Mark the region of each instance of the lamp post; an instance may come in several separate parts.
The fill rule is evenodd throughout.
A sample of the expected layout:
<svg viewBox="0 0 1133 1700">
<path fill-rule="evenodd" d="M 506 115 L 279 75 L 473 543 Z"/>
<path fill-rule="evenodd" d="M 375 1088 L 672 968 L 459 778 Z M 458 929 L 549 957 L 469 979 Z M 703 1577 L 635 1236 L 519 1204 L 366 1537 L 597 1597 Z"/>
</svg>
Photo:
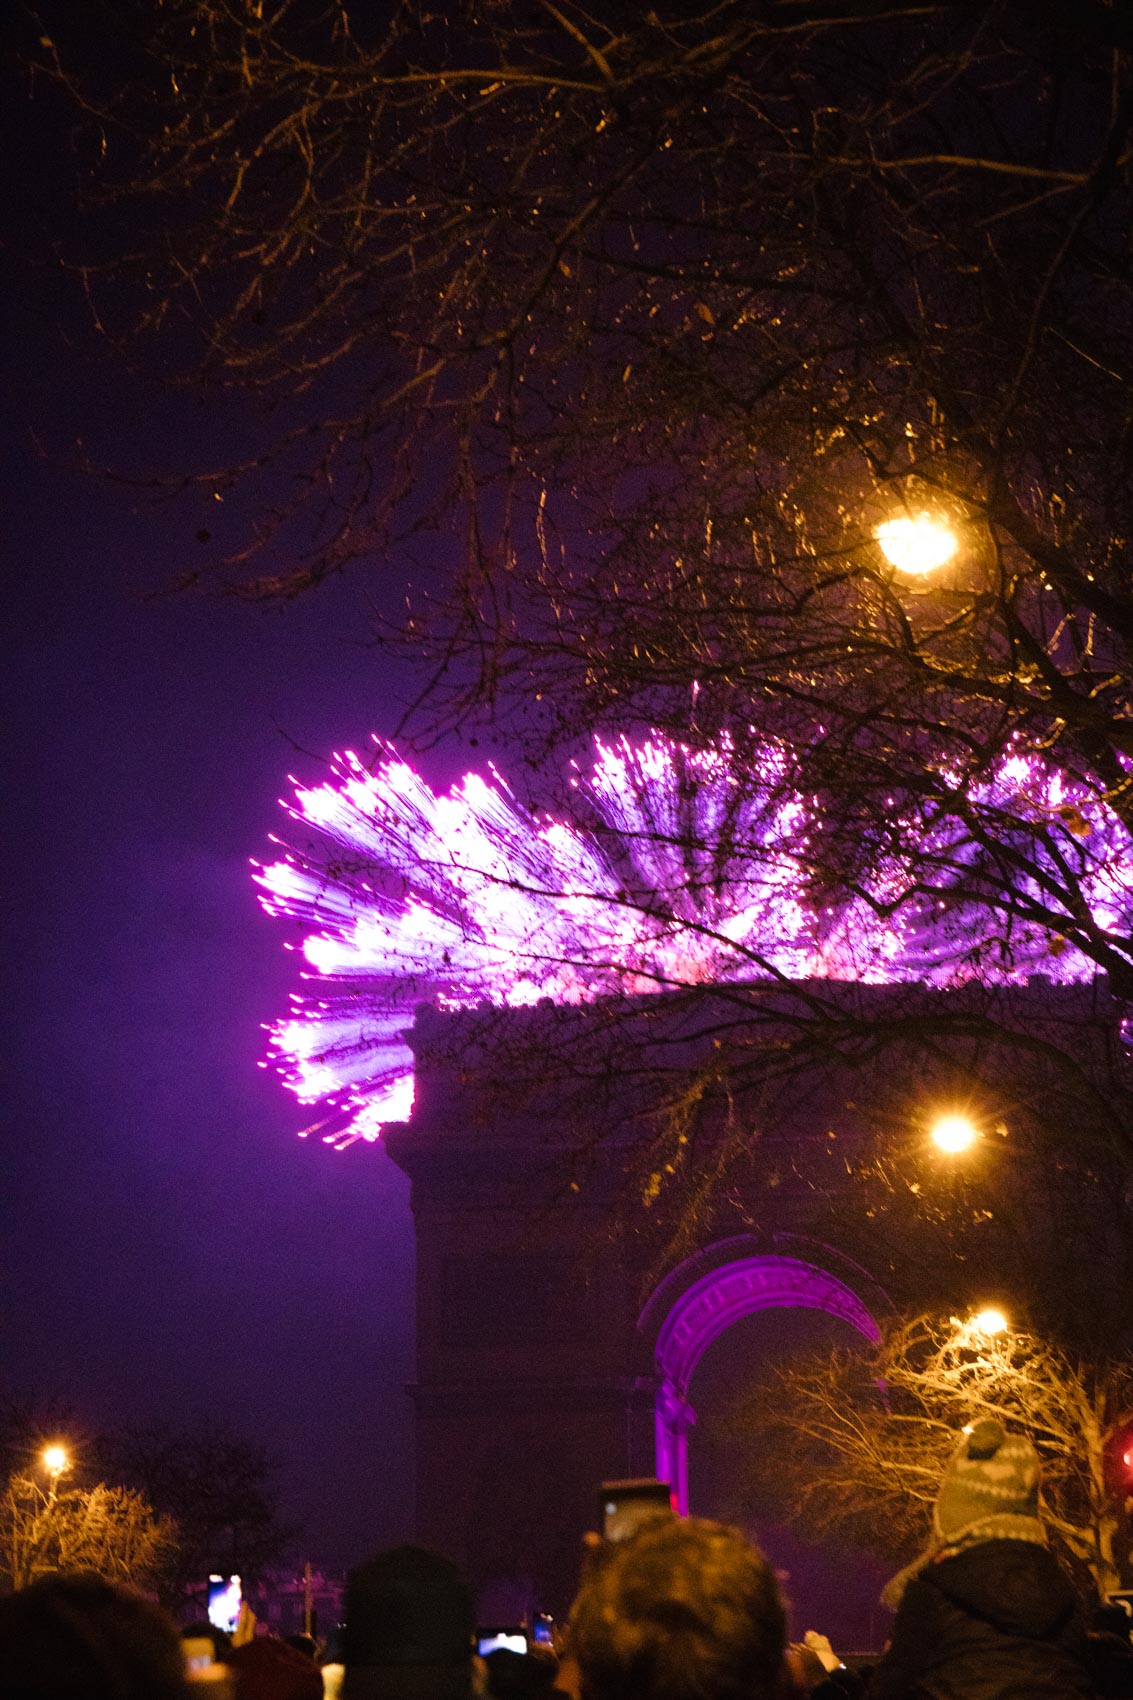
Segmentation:
<svg viewBox="0 0 1133 1700">
<path fill-rule="evenodd" d="M 60 1444 L 52 1444 L 44 1449 L 42 1456 L 44 1466 L 48 1474 L 50 1485 L 48 1499 L 49 1504 L 53 1503 L 57 1496 L 59 1477 L 70 1468 L 70 1461 L 66 1451 Z"/>
<path fill-rule="evenodd" d="M 41 1462 L 48 1477 L 48 1490 L 45 1496 L 35 1485 L 24 1533 L 14 1542 L 9 1563 L 12 1580 L 17 1590 L 35 1579 L 41 1568 L 59 1568 L 43 1562 L 53 1540 L 58 1541 L 58 1523 L 61 1513 L 56 1512 L 59 1478 L 70 1466 L 70 1460 L 64 1447 L 54 1442 L 42 1450 Z"/>
</svg>

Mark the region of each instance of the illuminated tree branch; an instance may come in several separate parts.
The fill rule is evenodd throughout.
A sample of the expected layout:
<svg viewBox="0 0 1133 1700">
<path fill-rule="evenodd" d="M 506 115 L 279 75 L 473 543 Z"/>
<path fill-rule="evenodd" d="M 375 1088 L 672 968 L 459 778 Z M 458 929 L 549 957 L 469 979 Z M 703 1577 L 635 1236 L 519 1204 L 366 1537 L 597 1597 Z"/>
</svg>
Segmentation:
<svg viewBox="0 0 1133 1700">
<path fill-rule="evenodd" d="M 1127 1360 L 1077 1362 L 1033 1335 L 1013 1330 L 992 1337 L 955 1318 L 921 1316 L 896 1322 L 868 1361 L 856 1352 L 840 1352 L 781 1367 L 772 1383 L 738 1412 L 735 1425 L 745 1438 L 757 1441 L 764 1468 L 784 1484 L 799 1510 L 817 1529 L 841 1528 L 895 1556 L 908 1554 L 929 1540 L 929 1510 L 962 1425 L 988 1416 L 1030 1436 L 1043 1462 L 1042 1516 L 1063 1552 L 1090 1577 L 1099 1594 L 1128 1581 L 1130 1534 L 1123 1504 L 1128 1494 L 1114 1449 L 1133 1418 L 1133 1365 Z"/>
</svg>

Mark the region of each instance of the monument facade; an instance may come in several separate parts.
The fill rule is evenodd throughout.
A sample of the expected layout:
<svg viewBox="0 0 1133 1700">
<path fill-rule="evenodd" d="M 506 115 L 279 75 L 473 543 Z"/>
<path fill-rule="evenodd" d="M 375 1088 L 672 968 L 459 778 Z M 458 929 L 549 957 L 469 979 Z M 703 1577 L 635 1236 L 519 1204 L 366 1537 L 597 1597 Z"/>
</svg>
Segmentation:
<svg viewBox="0 0 1133 1700">
<path fill-rule="evenodd" d="M 446 1014 L 422 1007 L 409 1037 L 417 1059 L 413 1117 L 387 1134 L 388 1151 L 411 1179 L 417 1244 L 416 1454 L 418 1539 L 455 1557 L 478 1588 L 483 1621 L 516 1621 L 531 1609 L 565 1610 L 576 1586 L 582 1533 L 595 1525 L 598 1485 L 605 1479 L 657 1475 L 670 1482 L 681 1510 L 688 1510 L 687 1436 L 696 1416 L 689 1389 L 702 1354 L 738 1319 L 769 1307 L 803 1307 L 838 1317 L 865 1344 L 876 1338 L 891 1305 L 881 1278 L 837 1243 L 837 1174 L 846 1174 L 882 1105 L 892 1114 L 895 1069 L 892 1056 L 864 1069 L 840 1056 L 768 1087 L 753 1070 L 739 1099 L 727 1090 L 723 1070 L 683 1124 L 660 1112 L 678 1076 L 702 1074 L 720 1042 L 721 1022 L 706 1018 L 706 992 L 694 1024 L 684 1003 L 658 1052 L 658 1030 L 637 1031 L 632 1007 L 614 1030 L 592 1008 Z M 747 1153 L 697 1220 L 682 1222 L 657 1210 L 656 1187 L 686 1198 L 717 1158 L 730 1129 Z M 1081 1017 L 1081 992 L 1047 988 L 1011 993 L 1012 1020 L 1049 1018 L 1052 997 L 1066 1019 Z M 956 1040 L 956 1071 L 996 1076 L 994 1045 L 973 1062 L 972 1044 Z M 909 988 L 858 988 L 876 1009 L 910 997 Z"/>
</svg>

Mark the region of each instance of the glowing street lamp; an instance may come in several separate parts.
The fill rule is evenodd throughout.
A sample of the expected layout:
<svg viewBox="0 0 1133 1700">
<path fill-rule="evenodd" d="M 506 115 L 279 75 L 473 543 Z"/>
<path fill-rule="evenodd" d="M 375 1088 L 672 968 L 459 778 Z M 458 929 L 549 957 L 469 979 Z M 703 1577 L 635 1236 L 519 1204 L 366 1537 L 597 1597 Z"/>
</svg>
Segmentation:
<svg viewBox="0 0 1133 1700">
<path fill-rule="evenodd" d="M 874 536 L 887 560 L 897 570 L 913 576 L 928 574 L 945 564 L 955 553 L 958 547 L 958 539 L 948 526 L 925 512 L 912 516 L 898 516 L 876 526 Z"/>
<path fill-rule="evenodd" d="M 972 1121 L 962 1114 L 950 1113 L 938 1118 L 930 1130 L 930 1137 L 939 1150 L 950 1155 L 960 1154 L 972 1147 L 979 1137 L 978 1130 Z"/>
<path fill-rule="evenodd" d="M 46 1469 L 53 1478 L 57 1478 L 69 1468 L 69 1460 L 65 1449 L 59 1445 L 50 1445 L 43 1451 L 43 1462 Z"/>
<path fill-rule="evenodd" d="M 1003 1311 L 995 1307 L 988 1307 L 975 1314 L 972 1319 L 971 1326 L 973 1331 L 984 1336 L 995 1336 L 1008 1332 L 1009 1322 Z"/>
</svg>

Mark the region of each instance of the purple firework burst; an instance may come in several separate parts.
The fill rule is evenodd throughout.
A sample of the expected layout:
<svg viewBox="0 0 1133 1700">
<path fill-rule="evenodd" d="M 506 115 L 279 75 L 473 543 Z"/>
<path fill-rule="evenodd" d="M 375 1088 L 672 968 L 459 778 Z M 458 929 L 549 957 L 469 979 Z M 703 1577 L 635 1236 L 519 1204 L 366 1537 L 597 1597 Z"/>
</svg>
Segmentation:
<svg viewBox="0 0 1133 1700">
<path fill-rule="evenodd" d="M 297 784 L 287 811 L 306 837 L 254 871 L 264 909 L 302 924 L 306 988 L 270 1032 L 269 1055 L 301 1102 L 322 1106 L 312 1130 L 337 1147 L 379 1136 L 383 1125 L 404 1119 L 413 1103 L 412 1055 L 403 1037 L 415 1003 L 427 999 L 442 1008 L 528 1005 L 542 998 L 568 1002 L 778 976 L 873 981 L 1020 980 L 1037 968 L 1061 980 L 1089 978 L 1097 965 L 1052 935 L 1045 873 L 1071 868 L 1094 925 L 1108 933 L 1133 930 L 1133 845 L 1112 810 L 1033 755 L 1012 755 L 968 799 L 1026 839 L 1007 942 L 1001 921 L 989 942 L 988 900 L 979 875 L 980 845 L 948 803 L 946 775 L 935 808 L 897 822 L 868 877 L 837 901 L 809 902 L 823 829 L 822 809 L 795 785 L 789 751 L 767 739 L 741 761 L 727 739 L 705 751 L 657 735 L 595 743 L 590 766 L 572 773 L 577 819 L 556 819 L 525 808 L 494 768 L 438 794 L 391 747 L 380 744 L 368 765 L 351 752 L 334 759 L 330 781 L 310 788 Z"/>
</svg>

